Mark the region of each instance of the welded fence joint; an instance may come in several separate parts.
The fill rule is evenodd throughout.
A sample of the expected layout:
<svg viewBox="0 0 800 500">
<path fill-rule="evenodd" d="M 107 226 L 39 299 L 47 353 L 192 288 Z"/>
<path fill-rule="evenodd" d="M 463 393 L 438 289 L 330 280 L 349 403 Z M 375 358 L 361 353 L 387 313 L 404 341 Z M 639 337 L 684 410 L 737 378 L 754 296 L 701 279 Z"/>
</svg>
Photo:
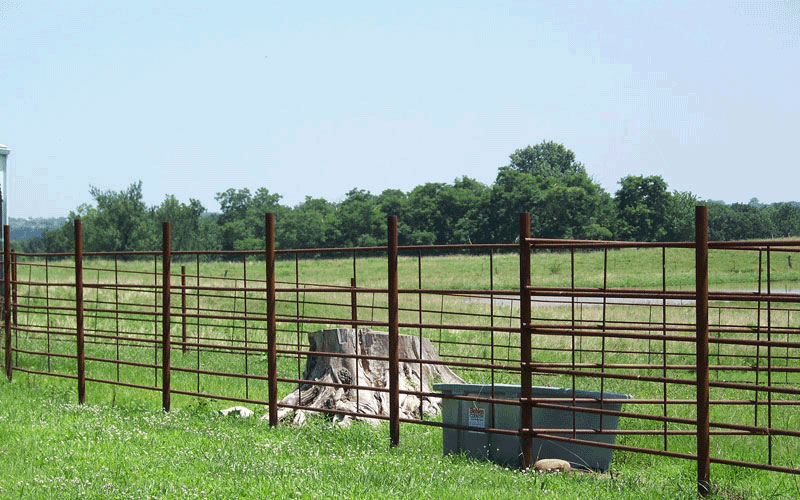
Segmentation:
<svg viewBox="0 0 800 500">
<path fill-rule="evenodd" d="M 4 225 L 3 231 L 4 237 L 4 292 L 3 317 L 5 334 L 4 338 L 5 360 L 4 358 L 6 375 L 8 381 L 12 381 L 13 368 L 12 364 L 11 337 L 11 266 L 10 225 Z"/>
<path fill-rule="evenodd" d="M 268 358 L 268 405 L 269 425 L 274 427 L 278 424 L 277 385 L 277 357 L 275 279 L 275 217 L 273 213 L 268 213 L 265 217 L 265 250 L 267 289 L 267 314 Z"/>
<path fill-rule="evenodd" d="M 397 446 L 399 442 L 400 421 L 399 400 L 399 356 L 398 352 L 399 342 L 399 319 L 398 266 L 398 239 L 397 216 L 387 216 L 387 233 L 388 247 L 387 251 L 388 261 L 388 306 L 389 324 L 388 328 L 389 354 L 389 384 L 390 392 L 389 396 L 390 410 L 390 446 Z"/>
<path fill-rule="evenodd" d="M 85 386 L 86 379 L 85 372 L 84 317 L 83 274 L 83 256 L 82 233 L 82 226 L 81 219 L 75 219 L 74 224 L 74 261 L 75 285 L 76 338 L 77 376 L 79 404 L 84 404 L 86 395 Z"/>
<path fill-rule="evenodd" d="M 162 406 L 164 411 L 170 411 L 171 401 L 171 339 L 170 335 L 171 325 L 171 227 L 170 222 L 164 222 L 162 228 Z"/>
<path fill-rule="evenodd" d="M 710 472 L 709 411 L 709 370 L 708 293 L 708 212 L 706 206 L 697 206 L 695 215 L 696 241 L 696 340 L 697 390 L 697 470 L 698 492 L 704 496 L 710 494 Z"/>
<path fill-rule="evenodd" d="M 530 262 L 531 248 L 528 240 L 531 236 L 530 213 L 521 213 L 519 221 L 520 225 L 519 240 L 519 262 L 520 284 L 519 290 L 520 308 L 520 362 L 521 390 L 520 394 L 521 424 L 522 469 L 528 469 L 532 466 L 533 452 L 532 445 L 533 437 L 531 433 L 522 431 L 530 426 L 532 421 L 532 407 L 530 401 L 532 393 L 531 336 L 531 293 L 530 289 L 531 281 Z"/>
</svg>

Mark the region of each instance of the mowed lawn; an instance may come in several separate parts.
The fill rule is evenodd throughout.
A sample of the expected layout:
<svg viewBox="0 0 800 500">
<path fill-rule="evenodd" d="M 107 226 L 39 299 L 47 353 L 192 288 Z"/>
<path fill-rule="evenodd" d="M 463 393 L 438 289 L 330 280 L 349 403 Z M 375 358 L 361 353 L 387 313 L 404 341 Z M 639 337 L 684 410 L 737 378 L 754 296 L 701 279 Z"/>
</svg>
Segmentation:
<svg viewBox="0 0 800 500">
<path fill-rule="evenodd" d="M 690 461 L 616 452 L 611 474 L 540 475 L 523 473 L 460 457 L 441 457 L 441 429 L 403 423 L 399 448 L 388 447 L 388 427 L 357 423 L 348 429 L 338 428 L 320 415 L 301 429 L 283 425 L 273 429 L 256 419 L 221 418 L 216 411 L 233 403 L 174 396 L 172 413 L 160 411 L 160 394 L 90 382 L 87 387 L 89 405 L 76 406 L 75 381 L 16 373 L 13 383 L 0 382 L 0 498 L 444 498 L 695 498 L 695 464 Z M 800 498 L 797 476 L 712 465 L 712 478 L 719 498 Z M 425 256 L 422 260 L 422 286 L 434 288 L 489 288 L 489 258 L 484 256 Z M 608 287 L 661 287 L 661 250 L 626 250 L 608 252 Z M 752 289 L 757 288 L 757 252 L 711 252 L 711 288 Z M 348 259 L 301 259 L 296 273 L 294 260 L 278 261 L 278 281 L 348 285 L 353 263 Z M 570 285 L 570 254 L 545 252 L 533 256 L 534 284 Z M 667 288 L 690 289 L 694 285 L 693 251 L 667 250 Z M 575 253 L 576 286 L 602 286 L 603 252 Z M 423 307 L 454 312 L 426 313 L 425 321 L 453 323 L 461 313 L 489 307 L 459 299 L 442 305 L 426 297 Z M 385 257 L 358 257 L 358 286 L 385 287 L 386 271 Z M 717 437 L 715 441 L 736 452 L 736 459 L 763 460 L 764 438 Z M 518 288 L 518 257 L 494 255 L 494 288 Z M 800 273 L 776 252 L 770 272 L 775 289 L 793 289 Z M 200 274 L 230 279 L 243 276 L 242 262 L 203 262 Z M 400 287 L 417 287 L 419 261 L 413 255 L 400 258 Z M 242 361 L 227 354 L 203 353 L 203 365 L 238 372 Z M 385 320 L 385 312 L 368 309 L 366 304 L 385 305 L 385 297 L 359 293 L 360 317 Z M 347 318 L 350 310 L 313 304 L 309 293 L 306 314 Z M 124 370 L 127 381 L 150 384 L 158 381 L 152 369 Z M 748 418 L 739 407 L 722 407 L 714 418 L 735 422 Z M 113 318 L 87 314 L 87 329 L 114 329 Z M 122 352 L 132 360 L 158 362 L 158 353 L 151 348 Z M 19 280 L 43 281 L 42 267 L 26 267 L 21 259 Z M 203 379 L 203 390 L 219 394 L 231 389 L 231 381 Z M 113 366 L 96 362 L 86 366 L 96 377 L 114 378 Z M 263 279 L 263 264 L 255 257 L 247 263 L 248 279 Z M 793 406 L 775 423 L 797 429 L 800 425 Z M 797 466 L 800 459 L 793 439 L 778 449 Z M 74 360 L 54 358 L 52 368 L 65 374 L 74 371 Z M 241 334 L 241 321 L 211 327 L 233 337 Z M 36 369 L 50 368 L 41 357 L 20 356 L 21 364 Z M 85 271 L 86 282 L 109 282 L 109 271 Z M 153 262 L 122 262 L 121 268 L 138 271 L 155 269 Z M 51 266 L 49 280 L 69 281 L 70 270 Z M 112 358 L 111 346 L 87 345 L 87 353 Z M 278 369 L 292 375 L 296 361 L 281 357 Z M 43 324 L 41 316 L 20 311 L 20 322 Z M 20 337 L 20 346 L 40 349 L 45 341 Z M 252 383 L 250 397 L 265 398 L 263 384 Z M 250 360 L 250 372 L 265 370 L 260 356 Z M 691 452 L 691 438 L 675 438 L 673 442 Z M 626 445 L 649 444 L 645 439 L 626 435 Z M 566 307 L 538 312 L 563 318 Z M 279 304 L 279 314 L 294 314 L 293 304 Z M 97 260 L 85 266 L 111 269 L 110 262 Z M 643 306 L 636 314 L 639 321 L 653 319 Z M 250 311 L 258 310 L 262 294 L 254 293 Z M 485 374 L 466 373 L 464 378 L 481 382 Z M 499 305 L 495 311 L 512 318 L 514 311 Z M 800 313 L 785 319 L 794 328 L 800 320 Z M 459 331 L 444 331 L 444 340 L 458 338 Z M 635 390 L 637 397 L 660 397 L 656 387 L 651 395 Z M 86 291 L 86 301 L 98 300 L 96 290 Z M 402 299 L 413 310 L 415 297 L 407 294 Z M 425 331 L 424 335 L 441 339 L 442 331 Z M 692 397 L 691 388 L 669 397 Z M 50 318 L 66 328 L 70 318 Z M 173 363 L 181 363 L 181 355 L 173 354 Z M 743 315 L 730 321 L 748 322 Z M 28 295 L 44 293 L 34 287 Z M 59 349 L 73 351 L 66 342 Z M 267 410 L 254 408 L 258 417 Z M 623 384 L 606 390 L 624 390 Z M 281 384 L 282 394 L 292 389 Z M 195 382 L 187 376 L 187 389 Z M 257 336 L 254 321 L 251 340 Z"/>
</svg>

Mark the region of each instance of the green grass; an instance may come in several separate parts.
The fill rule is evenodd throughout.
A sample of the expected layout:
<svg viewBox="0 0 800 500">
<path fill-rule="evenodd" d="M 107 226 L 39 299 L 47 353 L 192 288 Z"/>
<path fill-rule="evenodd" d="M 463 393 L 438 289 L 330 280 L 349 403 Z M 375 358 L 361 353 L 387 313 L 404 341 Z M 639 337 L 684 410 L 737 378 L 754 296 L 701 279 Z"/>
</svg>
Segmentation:
<svg viewBox="0 0 800 500">
<path fill-rule="evenodd" d="M 151 407 L 126 402 L 116 406 L 76 405 L 71 387 L 52 379 L 19 377 L 14 383 L 0 383 L 0 457 L 0 498 L 57 498 L 495 498 L 625 499 L 695 498 L 693 463 L 618 452 L 611 474 L 587 474 L 549 475 L 527 474 L 460 457 L 441 457 L 441 431 L 430 427 L 403 425 L 399 448 L 388 447 L 388 427 L 356 423 L 348 429 L 333 426 L 323 418 L 314 418 L 303 428 L 281 426 L 273 429 L 255 419 L 224 418 L 212 411 L 223 403 L 203 400 L 166 414 Z M 722 492 L 717 498 L 796 498 L 800 491 L 793 477 L 747 470 L 714 467 L 715 487 Z"/>
<path fill-rule="evenodd" d="M 16 373 L 13 384 L 0 384 L 0 471 L 0 497 L 71 498 L 85 491 L 89 497 L 304 497 L 503 497 L 521 495 L 561 498 L 692 498 L 695 487 L 693 462 L 616 451 L 613 475 L 535 476 L 455 457 L 441 458 L 441 430 L 403 423 L 400 448 L 389 449 L 387 428 L 356 425 L 349 429 L 332 428 L 323 417 L 300 429 L 285 427 L 271 429 L 253 420 L 222 419 L 212 411 L 234 403 L 174 395 L 171 415 L 160 412 L 160 393 L 89 382 L 87 407 L 75 406 L 74 381 Z M 723 498 L 798 497 L 795 476 L 713 465 L 712 477 Z M 489 289 L 489 256 L 423 256 L 421 286 L 434 288 Z M 623 250 L 608 252 L 608 287 L 661 288 L 661 250 Z M 277 261 L 278 281 L 322 284 L 347 286 L 354 270 L 352 259 L 300 259 Z M 266 381 L 173 372 L 172 388 L 266 401 Z M 716 288 L 757 289 L 757 253 L 711 251 L 710 282 Z M 243 355 L 173 350 L 171 357 L 175 367 L 200 368 L 242 373 L 266 374 L 266 358 L 260 354 Z M 488 326 L 488 320 L 464 314 L 489 311 L 489 304 L 456 297 L 422 296 L 423 323 Z M 189 317 L 188 336 L 215 343 L 243 343 L 247 326 L 249 343 L 264 341 L 264 321 L 209 320 L 198 328 Z M 348 324 L 350 294 L 301 293 L 280 293 L 278 299 L 300 300 L 301 315 L 331 318 L 329 326 Z M 444 341 L 462 341 L 470 345 L 442 344 L 442 355 L 490 357 L 489 332 L 429 328 L 400 331 Z M 712 456 L 766 463 L 767 438 L 763 436 L 712 436 Z M 140 316 L 120 317 L 86 310 L 86 331 L 123 329 L 136 339 L 160 339 L 160 322 L 144 322 Z M 539 251 L 533 258 L 534 284 L 565 286 L 570 285 L 570 254 Z M 607 354 L 606 363 L 661 362 L 662 343 L 608 338 L 606 349 L 647 351 L 647 355 Z M 694 286 L 693 251 L 667 250 L 667 288 L 689 290 Z M 241 262 L 200 262 L 201 285 L 242 286 L 243 266 Z M 85 289 L 86 308 L 117 299 L 143 309 L 161 301 L 151 293 Z M 575 286 L 602 286 L 603 252 L 575 253 Z M 358 256 L 358 286 L 386 288 L 386 258 Z M 50 341 L 51 352 L 74 354 L 73 339 L 20 332 L 14 342 L 22 349 L 43 350 Z M 518 258 L 512 254 L 494 255 L 494 288 L 518 288 Z M 74 359 L 18 354 L 17 366 L 74 375 Z M 662 321 L 660 307 L 644 304 L 636 306 L 608 306 L 608 320 Z M 662 398 L 662 384 L 608 379 L 604 390 L 634 394 L 638 398 Z M 800 273 L 775 252 L 770 271 L 774 290 L 795 289 Z M 120 282 L 153 283 L 153 275 L 124 273 L 160 271 L 157 261 L 119 261 Z M 385 294 L 358 293 L 359 318 L 386 322 L 386 303 Z M 74 317 L 30 313 L 20 308 L 19 323 L 67 331 L 74 328 Z M 712 364 L 754 363 L 756 350 L 739 346 L 712 347 Z M 510 365 L 518 364 L 518 335 L 495 332 L 495 359 Z M 796 467 L 800 460 L 797 438 L 774 437 L 774 463 Z M 753 406 L 714 406 L 711 420 L 753 425 Z M 85 283 L 114 283 L 113 260 L 86 259 Z M 121 366 L 119 380 L 158 387 L 161 373 L 149 367 Z M 756 325 L 755 312 L 718 308 L 712 303 L 711 323 Z M 325 326 L 279 322 L 279 343 L 304 346 L 305 333 Z M 202 299 L 202 306 L 242 314 L 244 291 Z M 123 346 L 119 348 L 120 360 L 160 364 L 160 348 Z M 795 406 L 775 406 L 771 416 L 775 428 L 800 429 L 800 415 Z M 405 255 L 399 261 L 400 288 L 417 287 L 418 257 Z M 667 342 L 670 364 L 693 364 L 694 345 L 683 342 Z M 533 308 L 539 321 L 568 320 L 573 312 L 569 306 L 547 305 Z M 518 327 L 518 304 L 497 303 L 495 324 Z M 418 321 L 418 295 L 401 293 L 401 323 Z M 87 360 L 87 376 L 116 381 L 115 365 Z M 70 282 L 73 274 L 68 262 L 53 260 L 47 270 L 49 281 Z M 599 362 L 599 339 L 579 341 L 577 361 Z M 621 444 L 661 449 L 662 437 L 624 435 L 616 439 Z M 44 304 L 44 287 L 19 285 L 20 304 Z M 772 326 L 800 328 L 800 314 L 789 310 L 772 316 Z M 87 356 L 115 359 L 117 345 L 87 343 Z M 694 436 L 669 436 L 670 451 L 694 453 Z M 570 337 L 536 335 L 533 347 L 569 347 Z M 297 377 L 298 359 L 280 354 L 278 376 Z M 265 315 L 264 292 L 247 292 L 249 314 Z M 44 267 L 29 267 L 20 261 L 19 280 L 45 281 Z M 49 289 L 50 305 L 70 305 L 71 287 Z M 536 350 L 534 360 L 569 363 L 570 353 Z M 712 371 L 712 380 L 755 381 L 751 373 Z M 246 269 L 248 280 L 264 279 L 264 262 L 251 256 Z M 691 325 L 694 310 L 668 310 L 668 322 Z M 578 320 L 599 322 L 601 308 L 587 305 L 576 310 Z M 712 399 L 754 397 L 752 392 L 712 388 Z M 536 376 L 535 385 L 570 386 L 569 376 Z M 622 419 L 621 429 L 661 429 L 657 422 Z M 796 350 L 772 348 L 774 366 L 786 366 Z M 669 385 L 669 398 L 693 398 L 692 386 Z M 469 382 L 488 382 L 489 373 L 456 369 Z M 693 406 L 670 406 L 669 415 L 693 419 Z M 658 405 L 625 405 L 626 410 L 660 415 Z M 496 371 L 495 382 L 519 383 L 517 373 Z M 278 315 L 295 315 L 295 303 L 278 303 Z M 773 375 L 797 388 L 800 381 L 797 373 Z M 578 379 L 578 388 L 599 389 L 598 380 Z M 736 355 L 736 359 L 715 361 L 714 353 Z M 191 291 L 187 296 L 189 313 L 197 304 Z M 693 381 L 693 371 L 670 372 Z M 757 414 L 761 426 L 767 421 L 766 407 Z M 179 319 L 172 328 L 173 340 L 180 337 Z M 278 384 L 282 395 L 292 390 L 292 384 Z M 640 370 L 639 374 L 661 376 L 660 370 Z M 195 261 L 185 262 L 189 274 L 195 273 Z M 318 304 L 314 301 L 337 302 L 345 307 Z M 181 303 L 177 292 L 172 299 L 173 308 Z M 173 273 L 180 271 L 181 262 L 174 262 Z M 264 287 L 250 280 L 248 287 Z"/>
</svg>

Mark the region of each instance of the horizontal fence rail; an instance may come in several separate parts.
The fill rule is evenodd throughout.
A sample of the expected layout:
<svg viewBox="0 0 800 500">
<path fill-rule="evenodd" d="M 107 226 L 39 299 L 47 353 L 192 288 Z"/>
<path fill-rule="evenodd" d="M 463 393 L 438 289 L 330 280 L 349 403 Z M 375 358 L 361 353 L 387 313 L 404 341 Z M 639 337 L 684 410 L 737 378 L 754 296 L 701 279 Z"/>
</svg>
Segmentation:
<svg viewBox="0 0 800 500">
<path fill-rule="evenodd" d="M 800 424 L 800 291 L 789 287 L 799 279 L 786 256 L 800 250 L 800 240 L 708 242 L 706 209 L 697 208 L 695 242 L 624 242 L 532 238 L 529 214 L 521 214 L 518 244 L 398 246 L 396 217 L 388 219 L 386 246 L 293 250 L 276 248 L 274 215 L 265 216 L 263 251 L 181 251 L 171 249 L 171 225 L 164 223 L 161 252 L 83 252 L 81 222 L 76 219 L 74 252 L 39 254 L 13 252 L 4 226 L 3 276 L 4 370 L 9 381 L 16 372 L 74 380 L 80 404 L 100 385 L 131 394 L 159 395 L 166 411 L 175 403 L 202 397 L 264 406 L 271 426 L 288 412 L 319 411 L 339 420 L 350 418 L 388 421 L 392 446 L 400 444 L 401 422 L 519 438 L 521 466 L 526 469 L 539 457 L 533 444 L 544 440 L 696 461 L 700 494 L 710 493 L 712 463 L 796 474 Z M 388 333 L 388 353 L 376 356 L 357 341 L 355 354 L 311 349 L 310 334 L 325 328 L 344 328 L 357 337 L 363 327 Z M 447 367 L 468 382 L 484 384 L 489 389 L 478 395 L 443 394 L 422 383 L 400 387 L 401 367 Z M 492 410 L 482 428 L 457 424 L 426 413 L 426 403 L 435 400 L 462 402 Z M 311 380 L 303 364 L 311 357 L 352 361 L 354 376 Z M 303 393 L 328 391 L 355 394 L 354 406 L 321 408 L 303 403 Z M 387 367 L 385 387 L 362 385 L 358 372 L 371 363 Z M 568 422 L 560 428 L 539 425 L 533 415 L 544 410 L 560 410 Z M 508 429 L 494 420 L 498 405 L 520 411 L 520 426 Z M 413 337 L 420 347 L 413 357 L 399 354 L 398 345 L 402 336 Z M 387 411 L 368 413 L 365 397 L 376 393 Z M 570 396 L 537 396 L 539 387 L 564 387 Z M 733 284 L 720 284 L 714 273 L 722 269 L 742 280 Z M 499 384 L 519 385 L 519 397 L 508 397 Z M 424 359 L 423 341 L 433 346 L 437 359 Z"/>
</svg>

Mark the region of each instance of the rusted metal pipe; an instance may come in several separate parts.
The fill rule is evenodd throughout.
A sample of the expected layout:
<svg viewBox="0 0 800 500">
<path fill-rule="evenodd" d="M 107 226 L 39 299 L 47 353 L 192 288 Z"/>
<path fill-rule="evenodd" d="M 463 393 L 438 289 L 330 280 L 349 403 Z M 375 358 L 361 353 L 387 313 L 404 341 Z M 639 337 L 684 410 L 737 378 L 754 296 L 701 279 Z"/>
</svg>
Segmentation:
<svg viewBox="0 0 800 500">
<path fill-rule="evenodd" d="M 275 217 L 273 213 L 267 213 L 265 220 L 265 236 L 266 240 L 265 253 L 267 272 L 267 311 L 268 343 L 268 378 L 269 424 L 273 427 L 277 425 L 278 416 L 277 395 L 278 395 L 277 380 L 276 325 L 275 290 Z"/>
<path fill-rule="evenodd" d="M 182 347 L 182 353 L 187 353 L 187 348 L 185 344 L 187 341 L 187 313 L 186 290 L 186 266 L 182 264 L 181 269 L 181 311 L 182 315 L 181 320 L 181 339 L 184 344 Z"/>
<path fill-rule="evenodd" d="M 531 325 L 531 293 L 530 289 L 531 283 L 530 260 L 531 252 L 528 240 L 531 236 L 530 213 L 520 213 L 519 249 L 520 299 L 520 341 L 521 385 L 520 401 L 521 407 L 521 425 L 523 429 L 531 426 L 532 416 L 532 407 L 528 401 L 532 396 L 531 336 L 532 332 Z M 533 437 L 530 433 L 521 434 L 522 460 L 522 470 L 527 469 L 532 465 L 533 455 L 532 445 Z"/>
<path fill-rule="evenodd" d="M 79 404 L 85 404 L 85 356 L 84 333 L 84 309 L 83 286 L 83 263 L 82 226 L 81 219 L 75 219 L 74 226 L 75 292 L 76 332 L 77 368 L 78 396 Z"/>
<path fill-rule="evenodd" d="M 396 216 L 388 216 L 388 277 L 389 333 L 389 381 L 390 393 L 389 397 L 390 409 L 390 438 L 391 446 L 397 446 L 399 442 L 399 359 L 398 349 L 399 345 L 398 276 L 397 262 L 398 258 L 398 233 Z"/>
<path fill-rule="evenodd" d="M 357 297 L 356 284 L 356 278 L 350 278 L 351 287 L 350 298 L 351 318 L 352 322 L 351 326 L 354 331 L 358 329 Z"/>
<path fill-rule="evenodd" d="M 708 296 L 708 212 L 707 206 L 697 206 L 695 219 L 696 237 L 696 336 L 697 394 L 697 469 L 698 491 L 702 496 L 710 495 L 710 453 L 709 430 L 709 367 Z"/>
<path fill-rule="evenodd" d="M 165 412 L 170 412 L 171 394 L 171 374 L 170 370 L 171 366 L 171 346 L 170 344 L 171 338 L 170 334 L 171 326 L 171 227 L 170 222 L 164 222 L 162 228 L 162 406 Z"/>
<path fill-rule="evenodd" d="M 10 305 L 13 315 L 12 321 L 15 326 L 18 325 L 18 287 L 17 283 L 18 277 L 18 270 L 17 255 L 12 251 L 11 256 L 12 269 L 11 270 L 11 284 L 12 288 Z"/>
<path fill-rule="evenodd" d="M 12 381 L 13 368 L 12 364 L 11 333 L 11 259 L 10 236 L 10 225 L 4 225 L 4 304 L 3 311 L 4 315 L 5 343 L 5 370 L 8 381 Z"/>
</svg>

